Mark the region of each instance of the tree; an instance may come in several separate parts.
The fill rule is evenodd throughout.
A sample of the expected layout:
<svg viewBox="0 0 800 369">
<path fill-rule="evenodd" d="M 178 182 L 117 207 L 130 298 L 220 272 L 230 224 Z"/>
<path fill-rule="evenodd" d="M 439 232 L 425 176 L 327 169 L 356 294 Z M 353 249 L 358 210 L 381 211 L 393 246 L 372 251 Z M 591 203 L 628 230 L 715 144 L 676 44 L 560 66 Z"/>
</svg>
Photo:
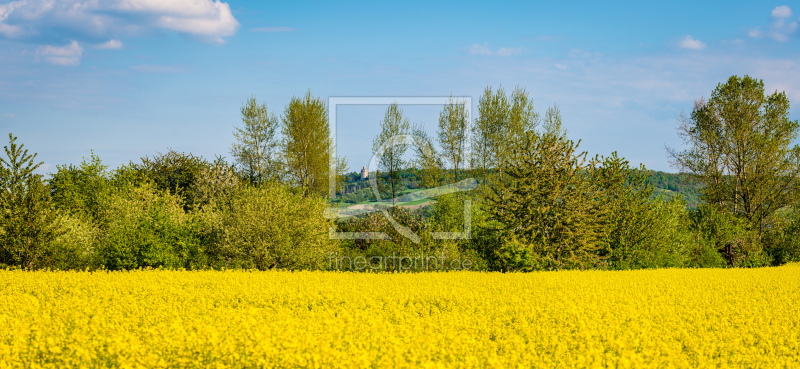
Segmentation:
<svg viewBox="0 0 800 369">
<path fill-rule="evenodd" d="M 377 156 L 378 168 L 376 179 L 380 188 L 386 188 L 390 194 L 394 206 L 397 190 L 402 180 L 400 172 L 405 164 L 403 157 L 408 148 L 408 143 L 405 136 L 409 134 L 410 124 L 408 119 L 403 117 L 403 111 L 395 102 L 389 106 L 381 123 L 381 132 L 375 138 L 373 142 L 373 154 Z"/>
<path fill-rule="evenodd" d="M 179 196 L 168 191 L 157 188 L 153 182 L 145 182 L 140 184 L 117 187 L 106 201 L 109 214 L 98 253 L 100 263 L 111 270 L 132 269 L 143 267 L 198 268 L 207 266 L 206 253 L 200 236 L 205 225 L 195 221 L 196 212 L 186 213 L 183 208 L 183 201 Z"/>
<path fill-rule="evenodd" d="M 784 92 L 765 95 L 763 81 L 746 76 L 742 78 L 732 75 L 725 84 L 718 84 L 708 100 L 698 99 L 689 118 L 681 114 L 678 130 L 679 135 L 690 148 L 682 151 L 668 149 L 673 166 L 687 173 L 704 185 L 702 192 L 703 199 L 724 212 L 743 219 L 758 232 L 762 232 L 766 220 L 777 210 L 795 203 L 799 199 L 797 189 L 800 177 L 800 147 L 791 145 L 798 135 L 799 123 L 789 119 L 789 101 Z M 734 260 L 732 252 L 729 247 L 727 252 L 729 260 Z"/>
<path fill-rule="evenodd" d="M 508 113 L 507 126 L 505 126 L 499 134 L 498 143 L 500 155 L 507 157 L 507 153 L 511 152 L 513 145 L 519 145 L 526 137 L 526 133 L 535 130 L 539 122 L 539 114 L 535 111 L 533 101 L 524 88 L 516 87 L 511 95 L 511 101 Z M 558 118 L 560 128 L 560 114 Z M 555 114 L 559 114 L 556 109 Z"/>
<path fill-rule="evenodd" d="M 323 198 L 316 195 L 304 196 L 294 193 L 283 184 L 264 188 L 244 188 L 241 193 L 232 199 L 231 209 L 224 211 L 222 215 L 224 230 L 221 252 L 232 260 L 237 266 L 262 270 L 277 268 L 284 269 L 315 269 L 322 268 L 327 257 L 339 248 L 336 241 L 329 239 L 328 231 L 332 225 L 332 221 L 323 217 L 323 211 L 327 204 Z"/>
<path fill-rule="evenodd" d="M 241 106 L 241 116 L 244 124 L 243 128 L 236 127 L 233 133 L 236 140 L 231 147 L 231 153 L 235 160 L 239 170 L 252 184 L 260 184 L 277 178 L 279 174 L 278 165 L 274 152 L 276 147 L 275 131 L 279 123 L 277 117 L 274 113 L 270 114 L 266 102 L 259 105 L 253 95 Z"/>
<path fill-rule="evenodd" d="M 508 270 L 580 268 L 594 267 L 600 264 L 604 250 L 602 241 L 608 209 L 602 188 L 590 180 L 591 176 L 586 174 L 598 165 L 598 158 L 586 161 L 586 152 L 577 153 L 577 144 L 554 135 L 539 135 L 529 130 L 519 146 L 513 148 L 505 168 L 506 178 L 493 178 L 492 192 L 488 199 L 489 208 L 492 220 L 499 222 L 501 237 L 504 241 L 496 251 L 504 269 Z"/>
<path fill-rule="evenodd" d="M 412 135 L 414 143 L 413 148 L 415 155 L 414 164 L 416 168 L 420 173 L 421 186 L 425 188 L 433 188 L 439 186 L 442 180 L 442 172 L 443 164 L 440 156 L 437 152 L 433 144 L 432 140 L 425 131 L 423 125 L 412 127 Z"/>
<path fill-rule="evenodd" d="M 478 169 L 483 176 L 488 176 L 489 170 L 497 167 L 498 162 L 498 158 L 496 154 L 500 145 L 500 134 L 507 125 L 509 106 L 508 100 L 501 86 L 496 93 L 493 94 L 491 86 L 487 86 L 483 94 L 479 99 L 478 110 L 478 115 L 476 118 L 472 136 L 473 141 L 472 148 L 472 168 Z"/>
<path fill-rule="evenodd" d="M 104 200 L 110 193 L 112 186 L 109 180 L 109 175 L 107 168 L 98 156 L 92 153 L 89 159 L 84 158 L 79 166 L 57 166 L 57 170 L 48 181 L 52 199 L 55 206 L 59 209 L 81 217 L 86 217 L 94 223 L 100 223 L 104 215 Z"/>
<path fill-rule="evenodd" d="M 217 157 L 212 163 L 208 163 L 200 172 L 197 179 L 193 185 L 192 192 L 195 196 L 195 203 L 201 207 L 209 205 L 229 205 L 232 197 L 240 183 L 240 179 L 236 174 L 233 166 L 229 164 L 221 157 Z"/>
<path fill-rule="evenodd" d="M 543 134 L 554 135 L 561 139 L 567 139 L 567 131 L 562 125 L 562 119 L 560 114 L 560 110 L 557 105 L 553 105 L 552 107 L 548 107 L 546 111 L 542 128 Z"/>
<path fill-rule="evenodd" d="M 636 169 L 630 167 L 628 161 L 614 153 L 609 157 L 603 157 L 601 166 L 591 171 L 590 180 L 603 190 L 602 202 L 607 203 L 609 210 L 604 239 L 608 246 L 608 260 L 612 267 L 622 269 L 652 266 L 654 255 L 658 253 L 661 240 L 660 235 L 663 229 L 657 226 L 659 219 L 657 203 L 662 199 L 651 200 L 654 188 L 647 180 L 647 172 L 643 165 Z"/>
<path fill-rule="evenodd" d="M 48 251 L 48 244 L 62 233 L 58 225 L 56 212 L 51 203 L 48 189 L 39 175 L 32 173 L 44 163 L 33 163 L 38 154 L 30 155 L 23 145 L 16 145 L 17 138 L 9 134 L 10 145 L 4 147 L 7 159 L 0 158 L 0 263 L 16 265 L 29 270 L 38 267 Z"/>
<path fill-rule="evenodd" d="M 764 258 L 766 254 L 762 252 L 763 248 L 758 241 L 754 239 L 756 235 L 750 228 L 745 218 L 738 217 L 731 213 L 720 209 L 715 204 L 704 203 L 690 213 L 691 222 L 690 227 L 699 236 L 696 241 L 700 246 L 695 254 L 698 259 L 698 263 L 710 263 L 715 266 L 722 266 L 726 264 L 730 267 L 745 266 L 755 264 L 755 266 L 765 266 L 770 263 Z M 714 258 L 720 260 L 724 258 L 723 263 L 713 263 Z M 710 257 L 712 253 L 716 253 L 716 258 Z M 703 253 L 704 249 L 712 252 Z"/>
<path fill-rule="evenodd" d="M 497 175 L 502 177 L 505 165 L 516 146 L 521 145 L 526 139 L 527 132 L 533 131 L 538 124 L 539 114 L 534 110 L 533 101 L 524 89 L 518 87 L 512 92 L 510 102 L 502 87 L 493 93 L 491 87 L 487 87 L 479 100 L 478 113 L 473 130 L 472 160 L 474 168 L 479 169 L 487 178 L 492 169 L 497 170 Z"/>
<path fill-rule="evenodd" d="M 451 96 L 449 103 L 445 105 L 443 109 L 440 113 L 438 134 L 444 157 L 450 162 L 454 169 L 454 175 L 455 181 L 459 181 L 459 167 L 463 164 L 466 147 L 465 147 L 467 136 L 467 124 L 469 117 L 464 102 L 455 102 Z"/>
<path fill-rule="evenodd" d="M 147 179 L 152 180 L 157 189 L 167 191 L 182 198 L 185 211 L 198 208 L 199 204 L 195 190 L 202 171 L 209 166 L 208 162 L 203 158 L 170 149 L 165 155 L 160 153 L 152 158 L 146 156 L 142 158 L 142 164 L 132 164 L 132 167 Z"/>
<path fill-rule="evenodd" d="M 282 132 L 284 136 L 284 141 L 282 145 L 284 162 L 290 182 L 299 187 L 304 195 L 318 194 L 323 196 L 327 195 L 330 183 L 330 172 L 335 173 L 337 178 L 333 179 L 334 183 L 341 182 L 347 167 L 346 162 L 343 158 L 336 158 L 329 124 L 327 107 L 321 98 L 313 98 L 310 91 L 302 98 L 293 97 L 286 109 L 282 121 Z"/>
</svg>

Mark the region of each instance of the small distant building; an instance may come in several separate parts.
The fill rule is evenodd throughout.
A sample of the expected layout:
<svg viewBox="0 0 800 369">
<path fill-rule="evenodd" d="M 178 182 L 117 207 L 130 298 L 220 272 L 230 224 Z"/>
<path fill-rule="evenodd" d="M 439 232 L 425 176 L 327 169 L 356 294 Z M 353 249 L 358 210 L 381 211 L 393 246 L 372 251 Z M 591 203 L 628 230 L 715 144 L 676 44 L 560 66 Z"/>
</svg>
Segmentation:
<svg viewBox="0 0 800 369">
<path fill-rule="evenodd" d="M 363 167 L 361 171 L 361 180 L 365 180 L 367 179 L 369 174 L 367 168 L 365 167 Z"/>
</svg>

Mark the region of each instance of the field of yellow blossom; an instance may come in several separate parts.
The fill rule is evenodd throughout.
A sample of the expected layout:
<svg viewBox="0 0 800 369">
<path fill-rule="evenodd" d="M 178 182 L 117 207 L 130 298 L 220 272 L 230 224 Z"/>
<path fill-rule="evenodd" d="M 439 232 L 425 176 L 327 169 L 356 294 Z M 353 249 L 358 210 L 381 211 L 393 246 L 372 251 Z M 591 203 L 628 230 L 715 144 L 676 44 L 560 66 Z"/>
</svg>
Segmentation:
<svg viewBox="0 0 800 369">
<path fill-rule="evenodd" d="M 52 272 L 0 271 L 0 367 L 324 367 L 633 367 L 762 367 L 767 368 L 800 367 L 800 265 L 758 269 L 726 269 L 560 272 L 513 274 L 465 272 L 377 274 L 373 273 L 208 271 Z"/>
</svg>

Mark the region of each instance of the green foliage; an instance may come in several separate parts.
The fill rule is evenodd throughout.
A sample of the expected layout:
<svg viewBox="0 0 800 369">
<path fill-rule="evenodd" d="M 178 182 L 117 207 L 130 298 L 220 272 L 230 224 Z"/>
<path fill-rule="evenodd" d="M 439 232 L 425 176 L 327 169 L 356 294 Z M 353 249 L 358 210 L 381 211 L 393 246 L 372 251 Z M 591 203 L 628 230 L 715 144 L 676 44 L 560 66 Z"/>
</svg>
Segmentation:
<svg viewBox="0 0 800 369">
<path fill-rule="evenodd" d="M 363 239 L 347 240 L 345 247 L 355 248 L 363 251 L 375 247 L 380 250 L 381 245 L 391 244 L 393 249 L 406 251 L 429 245 L 429 232 L 425 218 L 421 212 L 417 212 L 401 207 L 392 207 L 387 210 L 388 214 L 396 221 L 406 227 L 415 234 L 419 235 L 422 240 L 419 244 L 415 244 L 398 232 L 381 212 L 375 212 L 360 216 L 340 220 L 337 226 L 338 232 L 381 232 L 388 234 L 388 239 Z"/>
<path fill-rule="evenodd" d="M 279 122 L 277 117 L 274 113 L 270 114 L 266 102 L 259 105 L 253 95 L 241 107 L 241 116 L 244 128 L 235 127 L 233 134 L 236 140 L 231 147 L 231 153 L 236 162 L 238 171 L 253 184 L 260 184 L 276 180 L 280 177 L 281 168 L 276 156 L 277 141 L 275 135 Z"/>
<path fill-rule="evenodd" d="M 692 243 L 691 234 L 687 232 L 688 220 L 684 202 L 679 198 L 652 198 L 653 189 L 647 180 L 647 173 L 644 168 L 634 169 L 615 153 L 600 160 L 585 161 L 585 153 L 575 154 L 576 145 L 567 139 L 559 124 L 552 124 L 548 116 L 545 133 L 531 136 L 527 149 L 517 152 L 506 171 L 507 180 L 499 182 L 502 189 L 489 199 L 494 220 L 500 224 L 493 260 L 497 268 L 504 270 L 525 270 L 575 268 L 605 268 L 622 269 L 684 266 L 687 261 L 686 254 Z"/>
<path fill-rule="evenodd" d="M 675 165 L 691 174 L 703 184 L 702 195 L 704 200 L 726 213 L 745 220 L 760 235 L 768 218 L 776 211 L 799 200 L 797 188 L 800 177 L 800 147 L 791 144 L 797 138 L 800 122 L 789 120 L 789 101 L 784 92 L 765 95 L 763 81 L 746 76 L 742 78 L 733 75 L 725 84 L 719 84 L 707 101 L 697 100 L 690 117 L 682 116 L 678 132 L 689 148 L 683 151 L 669 150 Z"/>
<path fill-rule="evenodd" d="M 181 198 L 184 206 L 184 210 L 188 211 L 199 206 L 196 190 L 198 181 L 201 174 L 209 165 L 203 158 L 197 157 L 191 154 L 180 153 L 170 149 L 166 154 L 158 154 L 152 158 L 146 157 L 142 158 L 142 163 L 133 167 L 146 178 L 152 181 L 158 190 L 166 191 Z"/>
<path fill-rule="evenodd" d="M 9 193 L 13 195 L 18 195 L 25 192 L 29 187 L 27 181 L 36 176 L 33 172 L 43 164 L 43 162 L 35 163 L 35 159 L 38 154 L 29 155 L 27 149 L 24 149 L 24 144 L 16 145 L 17 138 L 9 132 L 9 146 L 3 146 L 7 159 L 0 157 L 0 173 L 1 177 L 0 188 L 5 193 Z"/>
<path fill-rule="evenodd" d="M 500 134 L 499 141 L 500 146 L 498 153 L 506 158 L 511 151 L 508 144 L 512 147 L 522 142 L 526 137 L 525 133 L 534 131 L 539 123 L 540 115 L 534 108 L 533 100 L 529 95 L 526 90 L 517 86 L 512 92 L 511 96 L 507 122 L 507 126 L 502 128 L 499 133 Z M 547 113 L 551 113 L 549 109 Z M 558 118 L 560 120 L 560 114 Z M 565 136 L 560 138 L 566 138 Z"/>
<path fill-rule="evenodd" d="M 686 205 L 682 198 L 677 196 L 666 198 L 660 197 L 652 198 L 641 207 L 641 213 L 628 213 L 623 222 L 610 230 L 612 235 L 619 235 L 619 227 L 629 231 L 649 225 L 650 229 L 643 229 L 649 238 L 634 238 L 637 242 L 632 242 L 614 245 L 612 243 L 608 267 L 614 269 L 666 268 L 688 266 L 689 260 L 689 255 L 696 243 L 695 233 L 689 229 L 689 215 L 686 209 Z"/>
<path fill-rule="evenodd" d="M 436 150 L 430 137 L 425 131 L 423 125 L 413 127 L 412 131 L 413 143 L 412 147 L 415 154 L 413 165 L 419 172 L 419 184 L 425 188 L 432 188 L 440 186 L 442 182 L 444 173 L 444 164 L 440 155 Z"/>
<path fill-rule="evenodd" d="M 654 189 L 647 183 L 643 166 L 638 172 L 630 167 L 628 161 L 619 157 L 615 151 L 610 157 L 603 158 L 600 168 L 590 170 L 589 180 L 595 182 L 603 191 L 603 198 L 600 200 L 608 203 L 609 209 L 604 241 L 608 246 L 608 263 L 618 268 L 623 266 L 632 267 L 638 262 L 645 259 L 644 254 L 650 254 L 656 246 L 653 242 L 658 231 L 654 226 L 657 220 L 657 215 L 653 210 L 649 199 Z"/>
<path fill-rule="evenodd" d="M 720 211 L 714 204 L 703 204 L 696 210 L 691 212 L 691 228 L 699 233 L 701 243 L 706 243 L 724 257 L 726 264 L 732 267 L 751 266 L 765 266 L 770 264 L 769 258 L 763 251 L 758 234 L 746 220 L 724 211 Z"/>
<path fill-rule="evenodd" d="M 773 265 L 780 265 L 793 262 L 800 262 L 800 204 L 794 204 L 793 206 L 783 209 L 773 216 L 770 223 L 766 228 L 767 230 L 764 236 L 764 242 L 766 250 L 773 260 Z"/>
<path fill-rule="evenodd" d="M 487 86 L 479 100 L 478 107 L 478 114 L 473 125 L 472 140 L 472 167 L 481 170 L 482 175 L 487 175 L 490 169 L 498 167 L 501 160 L 497 153 L 504 148 L 504 143 L 502 140 L 502 135 L 508 125 L 510 106 L 509 102 L 504 90 L 500 87 L 494 94 L 491 86 Z"/>
<path fill-rule="evenodd" d="M 401 181 L 400 172 L 407 163 L 403 159 L 403 155 L 407 151 L 409 144 L 406 139 L 410 129 L 410 123 L 408 119 L 403 117 L 403 111 L 396 103 L 389 106 L 381 123 L 381 131 L 373 141 L 372 153 L 377 156 L 377 161 L 378 169 L 373 177 L 371 174 L 370 181 L 376 181 L 379 191 L 388 193 L 394 203 Z"/>
<path fill-rule="evenodd" d="M 375 197 L 371 188 L 361 188 L 360 190 L 354 191 L 342 196 L 342 200 L 343 202 L 356 204 L 357 203 L 372 201 L 375 201 Z"/>
<path fill-rule="evenodd" d="M 185 268 L 203 268 L 207 263 L 204 247 L 199 238 L 201 223 L 195 221 L 193 214 L 187 214 L 184 210 L 181 198 L 164 190 L 160 190 L 153 184 L 146 182 L 136 186 L 128 186 L 116 189 L 108 200 L 106 220 L 106 228 L 99 252 L 100 264 L 111 270 L 148 267 Z"/>
<path fill-rule="evenodd" d="M 102 230 L 87 218 L 62 212 L 57 221 L 60 228 L 61 233 L 48 244 L 48 252 L 44 265 L 58 270 L 95 269 L 100 266 L 97 252 L 98 240 L 102 234 Z"/>
<path fill-rule="evenodd" d="M 439 123 L 438 136 L 443 155 L 453 167 L 454 171 L 454 180 L 459 181 L 459 168 L 463 166 L 465 156 L 467 133 L 467 123 L 469 119 L 466 107 L 464 102 L 455 102 L 451 96 L 449 103 L 445 105 L 439 116 Z M 415 133 L 421 133 L 416 130 Z"/>
<path fill-rule="evenodd" d="M 66 166 L 57 166 L 57 170 L 48 181 L 53 201 L 56 208 L 77 216 L 86 218 L 95 223 L 101 222 L 104 211 L 103 205 L 107 203 L 107 198 L 110 194 L 112 186 L 109 179 L 109 173 L 99 157 L 92 153 L 89 160 L 84 159 L 78 167 L 72 165 Z"/>
<path fill-rule="evenodd" d="M 434 204 L 430 206 L 427 214 L 427 229 L 431 232 L 468 232 L 468 237 L 449 240 L 439 240 L 439 244 L 447 244 L 459 252 L 462 260 L 470 260 L 472 265 L 471 270 L 487 270 L 491 268 L 490 263 L 495 260 L 492 250 L 496 240 L 492 238 L 491 232 L 487 232 L 489 219 L 489 215 L 485 210 L 485 203 L 473 192 L 470 193 L 455 193 L 437 197 Z"/>
<path fill-rule="evenodd" d="M 465 228 L 465 218 L 466 216 L 464 207 L 465 201 L 469 202 L 470 206 L 474 206 L 474 200 L 469 194 L 461 193 L 455 193 L 446 195 L 435 197 L 435 204 L 431 205 L 429 213 L 427 214 L 429 229 L 434 232 L 462 232 Z"/>
<path fill-rule="evenodd" d="M 358 217 L 340 220 L 337 225 L 338 232 L 379 232 L 387 234 L 387 239 L 367 239 L 345 240 L 340 250 L 329 261 L 329 268 L 345 270 L 415 271 L 468 269 L 473 270 L 487 270 L 488 265 L 477 251 L 469 247 L 470 240 L 433 239 L 431 232 L 459 232 L 465 230 L 455 218 L 463 215 L 463 209 L 454 195 L 436 198 L 441 201 L 432 206 L 433 215 L 398 207 L 390 208 L 388 212 L 393 219 L 420 237 L 420 242 L 416 244 L 405 237 L 397 231 L 382 213 L 377 212 Z M 360 269 L 355 263 L 356 258 L 375 262 Z"/>
<path fill-rule="evenodd" d="M 557 137 L 560 139 L 567 139 L 567 130 L 562 125 L 562 120 L 560 110 L 557 105 L 547 108 L 544 119 L 542 129 L 543 134 Z"/>
<path fill-rule="evenodd" d="M 284 136 L 283 149 L 283 158 L 289 181 L 292 185 L 299 187 L 305 196 L 312 196 L 316 195 L 325 196 L 329 195 L 330 175 L 332 171 L 339 176 L 343 175 L 347 166 L 344 158 L 336 158 L 329 125 L 327 105 L 319 98 L 313 98 L 310 91 L 302 98 L 293 97 L 286 109 L 282 121 L 282 132 Z"/>
<path fill-rule="evenodd" d="M 422 209 L 389 208 L 388 215 L 378 212 L 332 222 L 322 215 L 329 203 L 359 203 L 375 200 L 370 184 L 356 173 L 344 174 L 346 162 L 335 156 L 324 100 L 307 95 L 292 99 L 280 120 L 252 97 L 240 108 L 244 127 L 235 130 L 234 166 L 219 157 L 212 161 L 172 150 L 109 170 L 94 153 L 77 166 L 59 166 L 46 183 L 34 171 L 39 166 L 12 134 L 0 164 L 0 266 L 70 269 L 96 268 L 127 269 L 146 267 L 187 268 L 327 269 L 372 270 L 354 265 L 355 259 L 383 261 L 377 270 L 392 271 L 452 270 L 468 265 L 471 270 L 527 271 L 576 268 L 619 269 L 679 267 L 756 267 L 800 261 L 800 191 L 800 147 L 791 145 L 800 130 L 800 122 L 788 120 L 789 102 L 784 93 L 764 94 L 763 81 L 734 77 L 716 87 L 709 101 L 698 100 L 690 116 L 682 118 L 680 133 L 690 148 L 669 153 L 684 173 L 672 174 L 635 168 L 617 154 L 589 159 L 567 135 L 557 106 L 548 108 L 541 121 L 525 89 L 517 88 L 510 94 L 488 87 L 481 96 L 472 132 L 472 156 L 466 157 L 466 107 L 451 100 L 440 114 L 437 137 L 442 149 L 439 154 L 422 125 L 412 127 L 396 103 L 388 108 L 373 146 L 380 168 L 369 176 L 378 182 L 383 200 L 455 180 L 474 177 L 482 186 L 476 190 L 439 196 Z M 341 232 L 370 232 L 371 239 L 335 240 L 328 235 L 333 225 Z M 416 154 L 411 169 L 403 157 L 410 144 Z M 283 139 L 278 147 L 274 132 L 280 123 Z M 408 231 L 420 237 L 412 241 L 404 236 Z M 469 229 L 469 237 L 454 236 Z"/>
<path fill-rule="evenodd" d="M 724 268 L 728 266 L 728 263 L 719 251 L 716 249 L 715 242 L 702 237 L 695 238 L 694 246 L 688 256 L 690 257 L 685 266 L 695 268 Z"/>
<path fill-rule="evenodd" d="M 196 208 L 202 209 L 208 206 L 229 206 L 235 193 L 241 182 L 236 174 L 234 167 L 226 162 L 223 158 L 217 157 L 215 161 L 204 166 L 200 171 L 190 191 L 193 195 Z"/>
<path fill-rule="evenodd" d="M 539 135 L 529 133 L 525 142 L 514 150 L 506 168 L 506 180 L 494 181 L 493 192 L 488 199 L 493 219 L 502 225 L 500 229 L 504 242 L 500 247 L 500 252 L 513 255 L 512 261 L 525 255 L 528 259 L 524 263 L 508 264 L 506 268 L 539 269 L 589 268 L 601 265 L 601 255 L 603 232 L 609 211 L 603 190 L 583 172 L 596 166 L 597 158 L 586 163 L 586 152 L 577 153 L 577 144 L 554 135 Z"/>
<path fill-rule="evenodd" d="M 244 188 L 234 197 L 230 208 L 222 214 L 223 237 L 220 249 L 223 256 L 230 259 L 232 265 L 263 270 L 276 268 L 285 269 L 315 269 L 323 267 L 326 259 L 332 251 L 337 250 L 337 244 L 327 236 L 332 223 L 323 217 L 323 211 L 327 205 L 326 201 L 319 196 L 302 196 L 294 193 L 287 187 L 280 184 L 258 188 Z"/>
<path fill-rule="evenodd" d="M 44 266 L 49 244 L 62 233 L 58 223 L 58 215 L 53 207 L 48 188 L 40 176 L 33 173 L 42 163 L 34 164 L 36 154 L 30 156 L 23 145 L 16 145 L 16 137 L 9 133 L 9 145 L 4 147 L 7 159 L 0 158 L 0 264 L 13 265 L 29 270 L 39 268 Z"/>
<path fill-rule="evenodd" d="M 22 186 L 23 193 L 9 193 L 2 196 L 0 207 L 0 245 L 2 249 L 0 263 L 18 266 L 29 270 L 47 266 L 45 262 L 49 251 L 48 246 L 55 239 L 60 236 L 62 232 L 58 222 L 58 214 L 52 205 L 49 195 L 49 191 L 39 176 L 34 175 L 26 179 Z"/>
<path fill-rule="evenodd" d="M 703 186 L 690 176 L 686 174 L 676 174 L 650 170 L 648 172 L 648 182 L 653 186 L 654 190 L 653 197 L 661 195 L 667 197 L 674 197 L 680 195 L 686 202 L 687 208 L 696 209 L 701 202 L 700 197 L 700 191 Z"/>
<path fill-rule="evenodd" d="M 628 161 L 619 157 L 615 152 L 609 157 L 604 157 L 600 167 L 590 171 L 590 180 L 596 183 L 603 190 L 604 200 L 610 206 L 603 241 L 608 246 L 608 253 L 604 255 L 609 268 L 618 269 L 628 269 L 670 267 L 679 267 L 686 263 L 685 252 L 691 242 L 688 234 L 683 231 L 688 224 L 685 204 L 680 197 L 661 198 L 653 196 L 654 189 L 648 180 L 647 172 L 642 165 L 637 169 L 630 167 Z"/>
<path fill-rule="evenodd" d="M 479 172 L 478 177 L 483 179 L 482 195 L 486 196 L 490 192 L 487 187 L 493 176 L 497 176 L 502 179 L 504 172 L 509 160 L 514 160 L 515 151 L 519 151 L 519 146 L 526 144 L 528 134 L 533 132 L 539 122 L 539 114 L 534 110 L 533 101 L 524 89 L 518 87 L 512 92 L 510 100 L 501 86 L 493 94 L 492 89 L 489 85 L 479 99 L 478 108 L 478 115 L 472 128 L 471 166 Z"/>
</svg>

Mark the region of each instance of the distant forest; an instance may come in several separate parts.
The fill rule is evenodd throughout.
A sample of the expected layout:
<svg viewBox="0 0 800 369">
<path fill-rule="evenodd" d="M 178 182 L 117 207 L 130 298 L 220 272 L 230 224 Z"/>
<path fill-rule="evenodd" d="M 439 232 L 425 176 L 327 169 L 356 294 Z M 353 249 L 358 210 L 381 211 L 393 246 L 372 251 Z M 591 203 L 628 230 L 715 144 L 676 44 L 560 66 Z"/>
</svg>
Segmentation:
<svg viewBox="0 0 800 369">
<path fill-rule="evenodd" d="M 654 191 L 653 196 L 662 196 L 669 197 L 680 195 L 685 202 L 687 209 L 696 209 L 700 203 L 700 190 L 702 185 L 695 181 L 688 175 L 665 172 L 661 171 L 647 170 L 647 182 L 653 186 Z M 346 204 L 356 204 L 375 201 L 374 196 L 367 180 L 362 180 L 359 172 L 350 172 L 344 176 L 344 185 L 342 186 L 341 197 L 342 202 Z M 399 171 L 401 178 L 399 196 L 412 190 L 421 188 L 421 174 L 419 170 L 413 168 Z M 452 170 L 447 170 L 446 175 L 452 176 Z"/>
</svg>

